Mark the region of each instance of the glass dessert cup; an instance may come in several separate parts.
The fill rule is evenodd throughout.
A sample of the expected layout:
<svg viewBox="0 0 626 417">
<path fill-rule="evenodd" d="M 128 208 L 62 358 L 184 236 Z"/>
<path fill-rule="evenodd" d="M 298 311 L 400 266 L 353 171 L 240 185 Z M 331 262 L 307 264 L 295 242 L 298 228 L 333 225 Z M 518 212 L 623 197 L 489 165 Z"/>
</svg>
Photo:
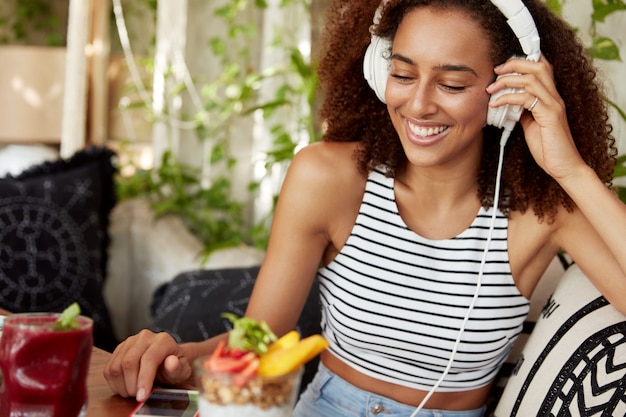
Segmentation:
<svg viewBox="0 0 626 417">
<path fill-rule="evenodd" d="M 255 375 L 245 385 L 240 387 L 235 385 L 236 374 L 224 373 L 216 373 L 206 369 L 202 366 L 207 357 L 197 358 L 194 364 L 195 378 L 199 393 L 199 417 L 290 417 L 299 393 L 300 383 L 303 371 L 303 366 L 291 373 L 276 377 L 270 377 Z"/>
<path fill-rule="evenodd" d="M 83 316 L 77 317 L 79 327 L 71 330 L 57 331 L 52 328 L 60 314 L 56 313 L 20 313 L 5 317 L 0 346 L 0 416 L 74 417 L 84 416 L 87 400 L 87 378 L 93 342 L 92 330 L 94 325 L 91 319 Z"/>
</svg>

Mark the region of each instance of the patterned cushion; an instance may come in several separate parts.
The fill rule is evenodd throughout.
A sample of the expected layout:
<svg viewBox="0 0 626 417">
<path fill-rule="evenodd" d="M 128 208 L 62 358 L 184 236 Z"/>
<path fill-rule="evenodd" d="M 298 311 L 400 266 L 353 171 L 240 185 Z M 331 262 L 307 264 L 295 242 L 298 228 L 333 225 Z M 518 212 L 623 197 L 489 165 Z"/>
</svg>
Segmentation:
<svg viewBox="0 0 626 417">
<path fill-rule="evenodd" d="M 244 314 L 259 270 L 257 266 L 246 268 L 231 268 L 212 270 L 195 270 L 182 273 L 176 276 L 172 281 L 157 289 L 153 301 L 152 309 L 154 320 L 151 329 L 155 331 L 164 331 L 169 333 L 179 342 L 201 341 L 231 329 L 230 321 L 220 316 L 224 312 L 229 312 L 240 316 Z M 321 316 L 318 285 L 316 280 L 297 324 L 297 329 L 303 337 L 321 332 L 320 324 Z M 317 359 L 307 364 L 303 378 L 302 389 L 308 383 L 317 369 Z"/>
<path fill-rule="evenodd" d="M 530 416 L 622 416 L 626 414 L 626 317 L 612 307 L 593 285 L 585 277 L 577 266 L 573 265 L 565 273 L 553 295 L 543 309 L 543 313 L 528 340 L 513 373 L 507 383 L 494 414 L 499 417 Z"/>
<path fill-rule="evenodd" d="M 41 311 L 61 311 L 74 301 L 79 302 L 83 313 L 94 320 L 94 340 L 96 345 L 110 351 L 116 344 L 102 290 L 106 267 L 108 238 L 107 231 L 109 213 L 115 203 L 113 183 L 114 168 L 112 163 L 113 153 L 108 149 L 92 148 L 78 153 L 68 160 L 59 160 L 42 164 L 29 169 L 16 177 L 0 178 L 0 306 L 12 312 Z"/>
</svg>

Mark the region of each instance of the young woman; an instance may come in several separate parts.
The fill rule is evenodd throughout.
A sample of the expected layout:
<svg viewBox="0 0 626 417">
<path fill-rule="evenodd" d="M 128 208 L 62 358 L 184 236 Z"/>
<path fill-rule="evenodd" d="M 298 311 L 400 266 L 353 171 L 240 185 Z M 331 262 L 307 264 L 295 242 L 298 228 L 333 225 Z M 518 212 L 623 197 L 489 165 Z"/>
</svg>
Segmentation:
<svg viewBox="0 0 626 417">
<path fill-rule="evenodd" d="M 626 314 L 626 250 L 622 243 L 626 228 L 626 208 L 609 188 L 616 152 L 596 73 L 575 35 L 538 0 L 525 0 L 540 33 L 542 55 L 538 62 L 510 57 L 524 54 L 503 13 L 486 0 L 389 0 L 381 10 L 380 21 L 372 29 L 377 36 L 392 40 L 384 105 L 361 76 L 364 54 L 378 0 L 337 0 L 329 11 L 320 70 L 324 99 L 325 141 L 305 148 L 295 156 L 280 194 L 267 253 L 246 314 L 265 321 L 280 335 L 294 327 L 316 274 L 320 281 L 324 334 L 331 346 L 322 355 L 320 369 L 293 412 L 299 417 L 389 414 L 410 417 L 418 405 L 426 407 L 417 416 L 431 416 L 430 410 L 445 410 L 441 416 L 481 416 L 493 380 L 520 330 L 528 310 L 528 299 L 551 260 L 561 250 L 567 251 L 591 280 L 615 307 Z M 209 353 L 223 335 L 201 343 L 178 345 L 167 335 L 144 331 L 120 344 L 104 372 L 114 392 L 144 400 L 155 379 L 171 384 L 181 384 L 191 376 L 190 362 L 197 356 Z M 498 209 L 493 209 L 501 130 L 485 124 L 488 107 L 519 105 L 525 109 L 506 146 Z M 490 104 L 490 96 L 508 87 L 522 91 L 502 95 Z"/>
</svg>

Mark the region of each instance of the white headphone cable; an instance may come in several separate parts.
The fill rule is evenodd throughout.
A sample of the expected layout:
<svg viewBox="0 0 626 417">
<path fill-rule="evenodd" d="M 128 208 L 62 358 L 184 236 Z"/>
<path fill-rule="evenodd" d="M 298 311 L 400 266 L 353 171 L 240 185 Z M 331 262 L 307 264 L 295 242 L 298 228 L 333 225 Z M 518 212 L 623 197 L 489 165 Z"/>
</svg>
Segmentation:
<svg viewBox="0 0 626 417">
<path fill-rule="evenodd" d="M 466 313 L 454 345 L 452 351 L 450 358 L 444 371 L 441 376 L 435 384 L 429 391 L 415 410 L 410 417 L 416 417 L 418 413 L 424 406 L 440 385 L 448 374 L 451 368 L 461 341 L 462 334 L 463 334 L 471 313 L 474 307 L 480 292 L 485 265 L 487 256 L 495 227 L 495 222 L 499 204 L 501 178 L 504 155 L 504 149 L 510 135 L 511 131 L 507 129 L 503 129 L 499 147 L 499 154 L 496 179 L 493 208 L 490 226 L 488 235 L 483 253 L 477 280 L 476 288 L 471 302 Z"/>
</svg>

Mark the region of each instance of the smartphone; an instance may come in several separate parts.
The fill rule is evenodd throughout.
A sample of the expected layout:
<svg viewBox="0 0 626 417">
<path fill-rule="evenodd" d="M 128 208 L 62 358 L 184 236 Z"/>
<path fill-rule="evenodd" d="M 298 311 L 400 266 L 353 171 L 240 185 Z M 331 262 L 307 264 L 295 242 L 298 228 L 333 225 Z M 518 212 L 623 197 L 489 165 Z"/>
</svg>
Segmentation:
<svg viewBox="0 0 626 417">
<path fill-rule="evenodd" d="M 198 417 L 198 391 L 175 389 L 155 389 L 150 395 L 148 399 L 137 406 L 137 408 L 131 413 L 129 417 L 160 417 L 164 416 L 179 417 Z"/>
</svg>

